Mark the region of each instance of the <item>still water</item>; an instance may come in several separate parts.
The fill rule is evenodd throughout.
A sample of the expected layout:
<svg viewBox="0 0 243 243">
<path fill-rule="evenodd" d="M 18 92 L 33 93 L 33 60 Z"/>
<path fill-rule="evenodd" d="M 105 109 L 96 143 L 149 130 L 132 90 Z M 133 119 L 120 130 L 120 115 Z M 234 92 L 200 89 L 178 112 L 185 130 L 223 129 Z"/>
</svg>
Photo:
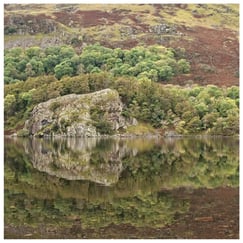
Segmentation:
<svg viewBox="0 0 243 243">
<path fill-rule="evenodd" d="M 4 216 L 5 238 L 133 238 L 130 231 L 135 232 L 134 238 L 146 238 L 145 231 L 149 238 L 166 238 L 166 235 L 158 235 L 158 231 L 179 224 L 190 215 L 193 207 L 193 201 L 205 204 L 204 211 L 210 212 L 210 208 L 216 205 L 216 201 L 212 201 L 206 203 L 208 192 L 212 192 L 212 197 L 218 193 L 221 197 L 226 190 L 238 190 L 239 184 L 239 138 L 217 138 L 167 138 L 97 139 L 93 138 L 83 139 L 78 138 L 52 139 L 5 139 L 4 188 Z M 219 215 L 204 215 L 200 209 L 197 214 L 202 217 L 191 216 L 195 222 L 205 221 L 209 224 L 215 221 Z M 234 200 L 237 208 L 239 198 L 231 191 L 227 191 Z M 237 237 L 238 232 L 231 228 L 231 237 Z M 194 238 L 193 233 L 191 232 L 181 237 Z M 177 238 L 173 232 L 167 238 Z M 230 219 L 232 223 L 237 224 L 237 219 Z M 220 199 L 221 207 L 226 208 L 222 200 Z M 106 233 L 113 228 L 112 234 Z M 228 205 L 232 201 L 224 201 Z M 227 219 L 227 214 L 222 217 Z M 225 227 L 230 227 L 224 222 Z"/>
</svg>

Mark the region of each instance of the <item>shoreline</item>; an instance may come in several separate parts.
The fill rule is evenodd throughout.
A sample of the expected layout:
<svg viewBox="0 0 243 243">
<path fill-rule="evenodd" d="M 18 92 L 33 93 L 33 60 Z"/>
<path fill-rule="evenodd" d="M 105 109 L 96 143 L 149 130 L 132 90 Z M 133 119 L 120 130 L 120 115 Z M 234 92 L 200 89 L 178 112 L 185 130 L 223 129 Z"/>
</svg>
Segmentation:
<svg viewBox="0 0 243 243">
<path fill-rule="evenodd" d="M 86 136 L 70 136 L 66 135 L 38 136 L 33 135 L 25 136 L 18 136 L 17 134 L 5 135 L 4 133 L 4 138 L 38 138 L 38 139 L 42 138 L 46 139 L 47 138 L 81 138 L 85 139 L 94 138 L 102 138 L 100 139 L 109 138 L 208 138 L 206 137 L 211 138 L 223 137 L 227 138 L 227 137 L 231 138 L 235 137 L 240 138 L 240 136 L 239 134 L 231 135 L 220 135 L 200 134 L 192 134 L 184 135 L 180 134 L 176 135 L 162 135 L 158 133 L 159 134 L 122 134 L 106 135 Z"/>
</svg>

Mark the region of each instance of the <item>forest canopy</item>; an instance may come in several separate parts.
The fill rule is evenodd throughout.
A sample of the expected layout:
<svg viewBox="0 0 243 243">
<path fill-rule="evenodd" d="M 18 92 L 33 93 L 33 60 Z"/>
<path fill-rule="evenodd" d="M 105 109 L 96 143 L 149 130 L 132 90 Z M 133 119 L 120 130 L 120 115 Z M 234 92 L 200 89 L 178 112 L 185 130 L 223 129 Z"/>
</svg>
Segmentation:
<svg viewBox="0 0 243 243">
<path fill-rule="evenodd" d="M 123 76 L 115 77 L 111 74 L 107 72 L 98 72 L 100 73 L 82 74 L 72 77 L 65 76 L 59 80 L 54 76 L 42 76 L 29 78 L 24 82 L 20 81 L 12 84 L 5 85 L 5 97 L 4 101 L 5 123 L 6 129 L 11 129 L 24 123 L 29 116 L 34 106 L 41 102 L 64 95 L 73 93 L 80 94 L 92 92 L 107 88 L 111 88 L 117 90 L 124 104 L 123 113 L 124 117 L 133 117 L 142 122 L 151 124 L 155 128 L 165 130 L 174 130 L 180 134 L 201 134 L 234 135 L 239 133 L 239 87 L 234 86 L 226 88 L 221 88 L 213 85 L 203 86 L 196 85 L 185 87 L 170 85 L 163 85 L 153 82 L 148 79 L 138 79 L 134 77 Z"/>
<path fill-rule="evenodd" d="M 166 48 L 162 46 L 151 46 L 146 48 L 141 46 L 135 47 L 129 50 L 123 50 L 119 48 L 111 49 L 97 44 L 85 46 L 79 55 L 72 46 L 55 46 L 42 49 L 39 47 L 32 47 L 25 49 L 18 47 L 6 50 L 4 54 L 4 84 L 14 83 L 18 81 L 24 81 L 31 77 L 36 77 L 42 75 L 54 75 L 58 80 L 65 76 L 76 76 L 82 74 L 103 72 L 104 71 L 109 72 L 115 77 L 124 75 L 139 78 L 137 79 L 148 78 L 154 81 L 165 81 L 170 79 L 177 74 L 186 73 L 190 72 L 190 64 L 183 56 L 184 50 L 177 50 L 170 48 Z M 180 52 L 180 56 L 176 54 Z"/>
<path fill-rule="evenodd" d="M 163 82 L 179 74 L 190 72 L 190 64 L 185 58 L 185 50 L 168 48 L 159 45 L 146 47 L 138 46 L 129 50 L 123 50 L 119 48 L 112 49 L 96 44 L 88 45 L 78 54 L 72 46 L 56 46 L 43 49 L 36 47 L 32 47 L 25 49 L 19 47 L 5 50 L 4 76 L 5 88 L 4 110 L 6 130 L 21 127 L 28 118 L 35 105 L 53 98 L 73 93 L 82 94 L 109 88 L 117 90 L 124 105 L 123 116 L 130 118 L 132 117 L 145 124 L 149 124 L 163 133 L 167 130 L 172 130 L 179 134 L 200 134 L 233 135 L 239 133 L 239 88 L 235 86 L 221 88 L 213 85 L 201 86 L 191 84 L 187 86 L 163 85 Z M 97 124 L 99 128 L 104 124 Z"/>
</svg>

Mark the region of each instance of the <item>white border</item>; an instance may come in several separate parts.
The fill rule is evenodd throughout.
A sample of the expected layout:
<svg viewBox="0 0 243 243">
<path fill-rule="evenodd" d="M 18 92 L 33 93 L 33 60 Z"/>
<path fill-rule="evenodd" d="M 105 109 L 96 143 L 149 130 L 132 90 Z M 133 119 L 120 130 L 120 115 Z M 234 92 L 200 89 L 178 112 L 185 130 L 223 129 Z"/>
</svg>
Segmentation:
<svg viewBox="0 0 243 243">
<path fill-rule="evenodd" d="M 3 65 L 4 35 L 3 30 L 4 22 L 3 24 L 4 10 L 4 4 L 57 4 L 64 3 L 71 4 L 69 3 L 78 4 L 146 4 L 169 4 L 180 3 L 195 4 L 199 3 L 222 4 L 240 4 L 240 14 L 242 9 L 240 0 L 225 0 L 227 1 L 217 0 L 206 1 L 204 0 L 193 0 L 189 1 L 181 0 L 182 1 L 174 0 L 167 1 L 155 0 L 151 1 L 139 0 L 123 0 L 105 0 L 101 1 L 93 0 L 85 0 L 87 1 L 79 0 L 69 0 L 71 1 L 59 0 L 55 1 L 49 0 L 4 0 L 0 6 L 0 14 L 1 38 L 1 47 L 0 51 L 1 55 L 0 62 L 0 73 L 2 78 L 0 82 L 0 93 L 1 97 L 0 104 L 0 119 L 1 123 L 0 128 L 0 133 L 4 135 L 3 108 L 4 87 L 3 78 Z M 4 216 L 3 207 L 4 199 L 3 195 L 4 179 L 3 172 L 4 174 L 4 136 L 2 136 L 0 142 L 0 154 L 2 159 L 1 164 L 0 174 L 1 178 L 0 186 L 1 192 L 0 204 L 1 208 L 0 211 L 0 215 Z M 1 221 L 0 219 L 0 228 L 1 226 L 0 235 L 0 240 L 4 238 L 4 218 L 3 216 Z M 240 216 L 240 238 L 243 227 L 242 222 Z M 240 101 L 243 96 L 243 92 L 240 87 Z M 243 122 L 241 118 L 240 121 L 240 128 L 243 128 Z M 242 143 L 240 142 L 240 151 L 243 151 Z M 240 62 L 240 70 L 242 70 L 243 66 L 242 62 Z M 240 58 L 242 55 L 242 49 L 240 45 Z M 240 118 L 242 117 L 242 109 L 240 109 Z M 101 242 L 107 242 L 107 238 L 106 240 L 98 240 Z M 171 242 L 171 240 L 163 240 L 163 242 Z M 227 242 L 235 242 L 235 240 L 227 240 Z M 242 193 L 241 184 L 240 186 L 240 196 Z M 26 242 L 26 240 L 18 240 L 22 242 Z M 39 242 L 42 240 L 35 240 L 35 242 Z M 240 102 L 240 107 L 242 107 L 242 102 Z M 200 240 L 200 242 L 205 242 L 205 240 Z M 240 167 L 240 176 L 241 174 L 241 165 Z M 240 133 L 240 139 L 241 141 L 241 131 Z M 8 240 L 8 242 L 12 242 L 12 240 Z M 151 240 L 146 240 L 144 241 L 148 242 Z M 240 154 L 240 162 L 241 160 L 241 153 Z M 216 242 L 216 240 L 209 240 L 212 241 Z M 241 21 L 240 22 L 240 26 L 242 26 Z M 241 77 L 239 82 L 241 83 Z M 54 242 L 58 242 L 55 239 Z M 87 241 L 86 239 L 81 241 Z M 124 240 L 118 240 L 119 242 Z M 192 240 L 194 242 L 198 240 Z"/>
<path fill-rule="evenodd" d="M 59 0 L 55 1 L 51 0 L 38 0 L 40 1 L 34 0 L 4 0 L 3 3 L 8 3 L 12 4 L 16 3 L 21 4 L 46 4 L 50 3 L 55 4 L 63 3 L 72 4 L 76 3 L 77 4 L 146 4 L 168 4 L 172 3 L 172 4 L 176 3 L 180 3 L 195 4 L 200 3 L 221 4 L 225 4 L 230 3 L 234 4 L 240 3 L 240 0 L 224 0 L 226 1 L 218 0 L 209 0 L 211 1 L 205 0 L 189 0 L 191 1 L 185 0 L 180 0 L 182 1 L 176 0 L 164 0 L 166 1 L 160 0 L 110 0 L 105 0 L 101 1 L 93 0 L 69 0 L 71 1 L 63 0 Z"/>
</svg>

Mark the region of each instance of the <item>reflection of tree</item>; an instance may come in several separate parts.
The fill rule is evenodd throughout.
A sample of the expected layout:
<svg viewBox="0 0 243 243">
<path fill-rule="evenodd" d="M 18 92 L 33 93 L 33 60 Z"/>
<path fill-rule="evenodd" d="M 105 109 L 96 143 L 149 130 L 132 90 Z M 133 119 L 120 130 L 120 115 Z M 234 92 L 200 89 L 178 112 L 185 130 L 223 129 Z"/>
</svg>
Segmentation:
<svg viewBox="0 0 243 243">
<path fill-rule="evenodd" d="M 108 225 L 112 222 L 116 224 L 131 224 L 135 226 L 162 226 L 173 221 L 174 214 L 177 212 L 183 213 L 188 209 L 188 205 L 182 202 L 176 201 L 172 198 L 168 196 L 163 196 L 156 193 L 148 196 L 138 196 L 131 198 L 123 198 L 114 200 L 112 203 L 105 203 L 89 205 L 86 204 L 86 207 L 91 208 L 91 210 L 85 210 L 84 213 L 85 220 L 83 220 L 84 226 L 95 227 L 99 227 L 103 226 Z"/>
<path fill-rule="evenodd" d="M 59 141 L 43 140 L 33 140 L 29 144 L 29 140 L 25 140 L 25 151 L 32 156 L 34 165 L 39 162 L 44 166 L 47 159 L 47 164 L 54 162 L 61 167 L 67 167 L 67 169 L 80 165 L 90 163 L 97 167 L 107 163 L 113 163 L 122 160 L 125 171 L 122 172 L 134 175 L 138 174 L 151 175 L 161 174 L 161 169 L 166 172 L 169 168 L 175 172 L 182 168 L 190 170 L 194 169 L 192 165 L 201 167 L 200 163 L 207 164 L 207 167 L 214 166 L 223 167 L 238 166 L 239 154 L 238 143 L 238 139 L 229 138 L 203 139 L 188 139 L 148 140 L 140 139 L 130 140 L 113 140 L 109 139 L 105 140 L 87 139 L 69 139 L 71 140 L 64 139 Z M 17 152 L 20 154 L 11 157 L 11 149 L 20 148 L 20 144 L 15 142 L 15 146 L 9 145 L 7 156 L 8 163 L 14 160 L 19 160 L 16 166 L 19 166 L 26 159 L 19 159 L 24 156 L 27 157 L 26 153 Z M 86 154 L 90 155 L 85 157 Z"/>
<path fill-rule="evenodd" d="M 18 140 L 14 142 L 9 141 L 5 143 L 5 170 L 12 174 L 18 174 L 18 177 L 25 177 L 26 172 L 28 176 L 28 180 L 32 180 L 34 184 L 43 183 L 45 186 L 39 189 L 46 195 L 44 187 L 54 190 L 51 194 L 55 195 L 58 193 L 71 195 L 70 187 L 75 188 L 76 186 L 80 188 L 73 192 L 80 190 L 87 182 L 71 182 L 67 185 L 63 185 L 62 180 L 39 173 L 31 168 L 28 156 L 31 156 L 34 166 L 44 172 L 49 165 L 54 175 L 59 175 L 56 173 L 68 173 L 70 170 L 84 175 L 88 174 L 90 180 L 96 181 L 100 178 L 116 182 L 117 184 L 111 188 L 114 194 L 126 196 L 131 195 L 136 195 L 136 192 L 142 190 L 146 194 L 157 190 L 162 187 L 169 188 L 184 186 L 197 187 L 212 187 L 224 185 L 231 186 L 238 186 L 239 162 L 239 156 L 238 139 L 231 138 L 199 139 L 186 138 L 188 139 L 181 139 L 152 140 L 136 139 L 133 144 L 132 139 L 124 140 L 95 140 L 86 142 L 82 140 L 80 142 L 75 139 L 59 141 L 54 143 L 50 140 L 35 140 L 30 142 L 29 140 Z M 89 160 L 83 161 L 83 155 L 88 153 Z M 33 158 L 40 163 L 37 167 L 33 161 Z M 53 180 L 57 181 L 56 186 L 53 186 Z M 23 143 L 25 147 L 26 154 L 23 149 Z M 149 144 L 148 148 L 143 144 Z M 86 171 L 81 169 L 85 166 Z M 101 186 L 98 190 L 102 191 Z"/>
<path fill-rule="evenodd" d="M 145 226 L 157 227 L 172 223 L 173 222 L 175 213 L 182 213 L 187 211 L 189 205 L 183 199 L 182 201 L 174 200 L 171 196 L 155 193 L 148 196 L 138 196 L 131 198 L 117 198 L 112 203 L 106 202 L 91 202 L 87 200 L 67 199 L 56 198 L 55 200 L 51 199 L 29 200 L 23 197 L 23 194 L 19 194 L 11 195 L 7 192 L 5 196 L 5 223 L 13 223 L 16 225 L 20 225 L 24 222 L 33 226 L 40 224 L 49 224 L 57 226 L 65 225 L 69 227 L 70 221 L 74 218 L 80 218 L 83 228 L 91 228 L 104 227 L 112 223 L 117 224 L 130 224 L 134 226 Z M 11 207 L 6 205 L 16 205 Z"/>
<path fill-rule="evenodd" d="M 166 141 L 162 141 L 155 146 L 149 151 L 142 153 L 138 153 L 134 158 L 126 158 L 123 166 L 128 172 L 126 173 L 127 177 L 140 178 L 152 178 L 152 182 L 157 178 L 160 182 L 159 184 L 167 188 L 184 186 L 199 187 L 209 187 L 209 188 L 223 185 L 228 186 L 238 186 L 238 182 L 236 179 L 238 174 L 239 160 L 239 156 L 238 143 L 237 139 L 223 139 L 219 138 L 215 139 L 188 139 L 175 139 L 172 147 L 171 140 L 168 147 Z"/>
<path fill-rule="evenodd" d="M 40 223 L 66 225 L 70 223 L 69 217 L 73 218 L 77 217 L 81 218 L 82 227 L 99 227 L 114 223 L 129 223 L 136 226 L 156 226 L 169 223 L 173 220 L 173 216 L 177 211 L 182 212 L 188 208 L 181 201 L 177 201 L 165 194 L 157 193 L 163 188 L 171 189 L 185 186 L 194 188 L 203 187 L 212 188 L 222 186 L 239 186 L 239 154 L 238 139 L 234 138 L 197 139 L 192 138 L 178 138 L 180 139 L 148 140 L 141 139 L 131 140 L 111 140 L 86 142 L 74 140 L 53 141 L 49 140 L 5 140 L 5 171 L 4 175 L 5 181 L 5 222 L 16 224 L 36 224 Z M 86 160 L 86 165 L 104 177 L 116 171 L 116 165 L 121 166 L 121 172 L 114 185 L 109 187 L 103 186 L 90 181 L 67 180 L 41 172 L 35 169 L 30 161 L 50 158 L 51 164 L 57 166 L 53 171 L 62 169 L 75 168 L 82 165 L 79 160 L 84 153 L 89 153 L 90 160 Z M 49 165 L 49 161 L 43 161 L 43 166 Z"/>
<path fill-rule="evenodd" d="M 23 147 L 15 141 L 11 141 L 11 143 L 5 142 L 4 159 L 5 157 L 5 171 L 8 170 L 9 172 L 10 173 L 5 173 L 5 177 L 8 176 L 12 177 L 13 176 L 14 176 L 16 183 L 19 179 L 19 176 L 28 173 L 28 168 L 30 164 L 30 162 L 27 154 L 23 152 Z"/>
</svg>

